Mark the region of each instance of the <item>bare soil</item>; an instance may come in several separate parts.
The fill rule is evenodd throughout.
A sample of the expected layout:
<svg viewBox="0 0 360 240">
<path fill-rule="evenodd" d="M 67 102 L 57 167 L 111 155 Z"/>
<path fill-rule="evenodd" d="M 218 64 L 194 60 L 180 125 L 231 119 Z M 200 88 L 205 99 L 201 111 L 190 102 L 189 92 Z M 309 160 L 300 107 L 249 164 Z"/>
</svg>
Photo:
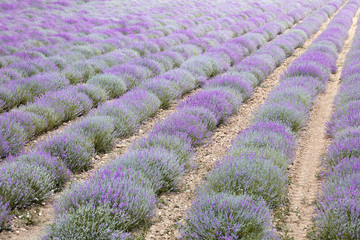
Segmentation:
<svg viewBox="0 0 360 240">
<path fill-rule="evenodd" d="M 179 192 L 168 193 L 161 196 L 156 213 L 155 221 L 146 234 L 146 239 L 177 239 L 178 234 L 177 227 L 179 222 L 181 223 L 186 210 L 190 206 L 196 195 L 196 189 L 201 183 L 204 177 L 216 164 L 226 152 L 235 136 L 251 124 L 251 120 L 258 107 L 263 104 L 268 94 L 277 84 L 279 78 L 289 64 L 302 54 L 306 49 L 328 24 L 329 20 L 321 26 L 321 30 L 306 41 L 303 47 L 296 49 L 294 55 L 286 59 L 283 64 L 274 71 L 254 92 L 253 96 L 242 105 L 237 114 L 233 115 L 228 121 L 220 126 L 209 141 L 204 145 L 196 149 L 196 158 L 197 168 L 193 169 L 187 173 Z M 355 30 L 354 25 L 350 31 L 350 36 L 345 45 L 344 50 L 339 56 L 338 65 L 339 69 L 338 74 L 334 75 L 325 94 L 319 98 L 318 102 L 314 107 L 313 113 L 321 117 L 311 117 L 310 122 L 302 137 L 298 153 L 292 169 L 294 182 L 290 188 L 291 209 L 302 207 L 297 213 L 301 215 L 301 219 L 293 213 L 289 218 L 288 225 L 293 231 L 295 239 L 303 239 L 296 236 L 305 236 L 306 232 L 300 229 L 310 224 L 310 217 L 313 211 L 313 207 L 302 204 L 303 195 L 297 196 L 296 189 L 303 192 L 306 197 L 306 202 L 309 203 L 314 200 L 320 184 L 314 175 L 320 171 L 320 157 L 324 152 L 329 141 L 324 134 L 325 115 L 330 116 L 332 107 L 331 103 L 336 91 L 339 80 L 341 69 L 343 65 L 346 51 L 349 47 Z M 13 222 L 12 230 L 0 233 L 0 240 L 13 240 L 36 239 L 44 233 L 44 229 L 53 220 L 53 209 L 52 204 L 62 193 L 56 193 L 51 199 L 22 212 Z M 147 135 L 156 123 L 172 113 L 176 107 L 176 103 L 166 110 L 160 110 L 157 115 L 143 124 L 133 136 L 122 139 L 117 139 L 113 151 L 95 157 L 92 170 L 73 176 L 67 187 L 76 181 L 82 181 L 89 178 L 95 171 L 106 164 L 113 158 L 125 152 L 134 141 Z M 65 127 L 79 120 L 76 119 L 59 128 L 40 136 L 26 146 L 27 150 L 33 147 L 35 143 L 62 131 Z M 306 159 L 312 157 L 309 163 L 316 162 L 311 165 L 299 159 Z M 308 185 L 307 180 L 315 177 L 315 182 L 310 181 L 312 185 Z M 314 152 L 318 152 L 318 156 L 315 161 Z M 306 213 L 309 220 L 303 221 Z M 309 170 L 313 172 L 309 175 L 305 175 Z M 317 141 L 313 140 L 314 135 L 319 139 Z M 315 121 L 316 119 L 321 120 L 321 123 Z M 316 185 L 315 191 L 311 188 Z M 315 196 L 309 199 L 309 195 Z M 197 90 L 188 95 L 194 94 Z M 183 99 L 189 96 L 185 95 Z M 304 158 L 306 154 L 310 155 Z M 308 213 L 304 210 L 310 210 Z M 327 104 L 319 104 L 323 102 Z"/>
<path fill-rule="evenodd" d="M 245 102 L 243 104 L 236 114 L 229 118 L 224 124 L 220 125 L 211 138 L 206 144 L 196 149 L 195 160 L 198 168 L 193 169 L 186 174 L 183 183 L 179 192 L 173 192 L 162 195 L 160 198 L 153 225 L 148 229 L 145 239 L 149 240 L 162 239 L 177 239 L 179 236 L 178 228 L 179 224 L 183 223 L 183 219 L 187 209 L 190 207 L 196 196 L 196 189 L 201 183 L 206 175 L 214 168 L 216 164 L 222 157 L 226 153 L 235 137 L 242 131 L 246 129 L 251 124 L 254 114 L 257 110 L 265 101 L 269 93 L 278 83 L 280 77 L 289 65 L 299 56 L 305 52 L 307 48 L 322 31 L 321 30 L 304 43 L 303 47 L 297 48 L 292 56 L 284 60 L 283 64 L 274 70 L 260 86 L 255 89 L 252 97 Z"/>
<path fill-rule="evenodd" d="M 34 204 L 31 208 L 22 210 L 12 222 L 11 231 L 4 231 L 0 233 L 0 240 L 33 240 L 37 239 L 44 234 L 45 228 L 52 222 L 54 213 L 53 203 L 63 192 L 58 192 L 50 199 L 45 201 L 41 204 Z M 138 130 L 130 137 L 116 139 L 113 150 L 105 154 L 96 155 L 93 160 L 93 164 L 91 170 L 81 173 L 72 175 L 70 181 L 66 184 L 65 188 L 67 188 L 73 183 L 82 181 L 88 179 L 97 170 L 106 164 L 114 158 L 126 152 L 129 146 L 137 140 L 148 135 L 156 123 L 162 120 L 175 111 L 177 105 L 183 100 L 199 91 L 201 89 L 196 89 L 185 95 L 178 101 L 165 110 L 161 109 L 157 112 L 155 116 L 142 123 Z M 40 136 L 29 145 L 26 147 L 29 149 L 38 141 L 52 136 L 61 132 L 64 128 L 79 120 L 75 119 L 56 129 Z"/>
<path fill-rule="evenodd" d="M 301 135 L 293 164 L 291 168 L 291 175 L 292 182 L 289 187 L 290 210 L 290 214 L 287 220 L 287 229 L 289 232 L 289 236 L 297 240 L 306 239 L 307 230 L 312 226 L 312 217 L 314 213 L 314 203 L 318 194 L 321 190 L 321 181 L 318 174 L 323 170 L 321 160 L 325 153 L 330 143 L 330 139 L 327 138 L 325 130 L 326 124 L 330 119 L 333 109 L 333 101 L 339 87 L 341 72 L 344 65 L 346 55 L 350 47 L 355 34 L 356 27 L 360 11 L 359 9 L 356 16 L 353 20 L 353 24 L 349 31 L 349 36 L 345 43 L 342 51 L 339 55 L 337 62 L 338 72 L 331 75 L 330 80 L 324 93 L 320 95 L 311 111 L 309 122 Z"/>
</svg>

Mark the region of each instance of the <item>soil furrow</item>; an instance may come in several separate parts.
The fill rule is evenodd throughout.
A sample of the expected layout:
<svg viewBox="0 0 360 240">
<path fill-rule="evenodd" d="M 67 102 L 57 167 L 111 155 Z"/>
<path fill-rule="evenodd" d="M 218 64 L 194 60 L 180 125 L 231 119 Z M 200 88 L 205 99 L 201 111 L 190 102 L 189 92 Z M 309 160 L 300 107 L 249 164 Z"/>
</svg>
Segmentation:
<svg viewBox="0 0 360 240">
<path fill-rule="evenodd" d="M 227 122 L 218 127 L 211 139 L 204 145 L 196 149 L 195 160 L 197 167 L 186 174 L 184 178 L 183 184 L 179 192 L 173 192 L 162 195 L 159 201 L 155 222 L 148 230 L 145 239 L 177 239 L 178 235 L 178 223 L 181 223 L 187 208 L 190 207 L 192 202 L 195 198 L 195 193 L 196 189 L 203 180 L 205 175 L 215 166 L 217 161 L 225 154 L 230 146 L 233 138 L 250 125 L 253 115 L 256 111 L 265 101 L 269 93 L 278 83 L 280 76 L 286 69 L 298 56 L 302 55 L 311 44 L 321 33 L 326 27 L 336 13 L 321 26 L 319 31 L 306 41 L 302 47 L 296 49 L 293 55 L 284 60 L 283 64 L 274 70 L 274 72 L 258 87 L 254 91 L 253 96 L 244 103 L 236 114 L 229 118 Z"/>
<path fill-rule="evenodd" d="M 53 203 L 62 193 L 64 191 L 57 193 L 50 199 L 46 201 L 41 205 L 35 205 L 30 209 L 23 212 L 22 219 L 15 219 L 12 229 L 12 231 L 5 231 L 0 234 L 0 240 L 34 240 L 43 234 L 45 227 L 52 222 L 53 216 Z M 157 112 L 155 116 L 142 123 L 136 133 L 129 137 L 116 139 L 113 150 L 105 154 L 100 154 L 95 156 L 94 162 L 91 170 L 78 174 L 72 175 L 71 180 L 67 183 L 66 188 L 75 182 L 86 180 L 97 170 L 108 163 L 109 161 L 117 156 L 126 152 L 128 147 L 135 141 L 146 136 L 153 128 L 156 123 L 164 119 L 173 112 L 175 111 L 177 105 L 183 100 L 199 91 L 202 88 L 198 88 L 183 96 L 182 98 L 165 110 L 161 109 Z M 32 218 L 31 222 L 27 220 L 22 220 L 23 219 Z M 31 223 L 31 225 L 25 225 Z"/>
<path fill-rule="evenodd" d="M 298 146 L 293 164 L 290 171 L 291 183 L 289 187 L 290 214 L 287 220 L 287 228 L 290 237 L 297 239 L 307 239 L 307 229 L 312 225 L 311 219 L 314 213 L 314 204 L 317 194 L 321 188 L 321 182 L 318 175 L 322 169 L 321 159 L 330 143 L 330 139 L 326 137 L 325 127 L 331 116 L 333 109 L 333 100 L 338 90 L 342 69 L 344 65 L 346 55 L 350 48 L 353 39 L 355 35 L 356 26 L 360 11 L 359 9 L 349 31 L 349 36 L 345 42 L 342 52 L 338 54 L 337 66 L 338 68 L 337 73 L 330 76 L 330 80 L 324 93 L 319 96 L 311 111 L 309 121 L 306 127 L 300 135 Z"/>
</svg>

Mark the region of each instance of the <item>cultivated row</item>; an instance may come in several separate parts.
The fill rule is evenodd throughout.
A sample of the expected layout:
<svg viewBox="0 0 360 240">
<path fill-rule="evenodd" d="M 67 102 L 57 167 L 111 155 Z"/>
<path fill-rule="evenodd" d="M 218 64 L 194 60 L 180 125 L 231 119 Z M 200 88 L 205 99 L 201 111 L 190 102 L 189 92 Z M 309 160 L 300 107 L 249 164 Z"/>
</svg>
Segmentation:
<svg viewBox="0 0 360 240">
<path fill-rule="evenodd" d="M 314 219 L 315 225 L 312 237 L 315 239 L 360 239 L 360 208 L 359 204 L 360 188 L 359 176 L 360 164 L 360 91 L 360 66 L 359 68 L 360 35 L 359 20 L 358 27 L 351 47 L 346 57 L 345 65 L 341 75 L 341 82 L 339 91 L 335 99 L 335 110 L 329 123 L 327 128 L 327 132 L 333 139 L 332 145 L 328 148 L 328 152 L 324 159 L 324 165 L 327 169 L 323 175 L 324 180 L 321 194 L 316 205 L 317 213 Z"/>
<path fill-rule="evenodd" d="M 287 33 L 280 37 L 283 41 L 277 41 L 278 38 L 231 68 L 228 74 L 213 78 L 209 82 L 204 79 L 209 78 L 207 65 L 203 64 L 198 67 L 199 77 L 205 80 L 204 90 L 190 97 L 180 104 L 176 112 L 156 125 L 148 137 L 141 140 L 127 153 L 120 156 L 94 174 L 90 180 L 74 185 L 62 195 L 55 205 L 57 215 L 55 222 L 50 228 L 46 237 L 51 239 L 56 237 L 71 238 L 93 234 L 98 237 L 121 236 L 125 239 L 131 236 L 127 232 L 150 220 L 155 207 L 156 196 L 163 192 L 175 189 L 181 180 L 187 167 L 191 165 L 190 159 L 194 147 L 204 142 L 211 134 L 219 123 L 237 110 L 241 103 L 251 94 L 253 87 L 263 80 L 276 66 L 276 60 L 263 52 L 269 44 L 281 51 L 283 58 L 276 56 L 280 64 L 287 54 L 280 46 L 284 40 L 287 44 L 289 50 L 301 45 L 307 37 L 301 30 L 295 30 Z M 88 229 L 90 222 L 83 216 L 104 216 L 104 214 L 108 216 L 106 223 L 97 229 L 93 229 L 85 232 L 70 227 L 75 222 L 80 223 L 83 229 Z M 254 61 L 266 56 L 269 61 L 266 68 L 258 70 L 256 65 L 251 64 L 250 57 Z M 93 217 L 91 221 L 103 221 L 101 220 Z M 113 217 L 109 216 L 110 212 L 114 213 Z M 104 228 L 110 230 L 105 233 Z M 126 223 L 122 219 L 127 219 Z M 203 61 L 198 63 L 207 63 Z"/>
<path fill-rule="evenodd" d="M 199 76 L 198 72 L 186 71 L 188 65 L 184 64 L 178 71 L 162 74 L 160 78 L 153 82 L 158 84 L 155 89 L 156 97 L 153 93 L 140 88 L 131 90 L 119 99 L 101 106 L 84 119 L 57 136 L 40 143 L 34 151 L 28 154 L 21 155 L 4 163 L 1 169 L 1 195 L 4 202 L 8 202 L 11 209 L 27 206 L 33 202 L 41 201 L 51 195 L 53 191 L 61 187 L 69 179 L 69 169 L 73 172 L 85 170 L 89 168 L 95 151 L 100 152 L 109 150 L 115 137 L 120 137 L 131 133 L 141 121 L 153 115 L 159 108 L 162 102 L 165 105 L 167 99 L 197 87 Z M 235 38 L 236 42 L 228 42 L 227 46 L 234 48 L 238 45 L 242 47 L 238 58 L 251 53 L 256 49 L 255 43 L 251 44 L 250 37 Z M 244 40 L 254 47 L 248 48 L 237 43 Z M 220 49 L 218 55 L 214 49 L 212 57 L 219 56 Z M 212 61 L 221 66 L 220 62 L 211 59 L 207 61 Z M 175 84 L 171 84 L 172 81 L 181 84 L 181 88 Z M 304 11 L 309 12 L 309 8 L 304 7 Z"/>
<path fill-rule="evenodd" d="M 211 49 L 215 58 L 220 56 L 215 52 L 223 52 L 222 48 L 217 50 L 214 46 L 221 44 L 237 36 L 241 35 L 262 25 L 266 27 L 263 31 L 269 28 L 287 28 L 288 19 L 263 25 L 267 21 L 274 20 L 266 13 L 257 14 L 259 12 L 250 10 L 239 13 L 234 24 L 230 25 L 232 31 L 219 31 L 195 37 L 188 32 L 189 37 L 184 34 L 176 34 L 177 42 L 169 45 L 170 49 L 162 52 L 159 46 L 146 41 L 142 42 L 143 48 L 137 51 L 127 49 L 131 56 L 116 55 L 119 61 L 112 61 L 109 68 L 100 70 L 105 73 L 89 77 L 97 72 L 86 73 L 86 81 L 81 73 L 81 77 L 72 83 L 87 81 L 88 82 L 74 86 L 67 83 L 65 77 L 60 75 L 56 76 L 51 73 L 34 77 L 34 82 L 27 81 L 30 85 L 24 86 L 27 92 L 32 91 L 37 94 L 39 88 L 56 89 L 62 86 L 67 88 L 56 91 L 50 91 L 39 97 L 33 102 L 0 116 L 0 157 L 18 153 L 29 139 L 62 124 L 63 122 L 68 121 L 88 112 L 92 108 L 109 99 L 118 97 L 148 79 L 175 68 L 191 57 Z M 150 80 L 143 86 L 153 92 L 158 84 Z M 252 36 L 246 34 L 245 41 Z M 219 22 L 213 21 L 213 25 L 217 26 Z M 276 8 L 272 15 L 279 11 Z M 247 20 L 242 19 L 246 17 L 252 17 Z M 8 99 L 14 99 L 10 94 Z M 181 44 L 176 47 L 171 47 L 177 44 Z M 258 21 L 256 26 L 253 21 Z M 177 73 L 170 73 L 171 76 Z M 218 26 L 218 30 L 223 29 Z M 163 46 L 163 50 L 167 48 Z M 120 63 L 127 62 L 127 64 Z"/>
<path fill-rule="evenodd" d="M 306 123 L 310 109 L 317 95 L 322 91 L 332 72 L 336 71 L 336 63 L 337 55 L 341 48 L 359 4 L 358 1 L 349 1 L 332 20 L 324 31 L 314 42 L 305 53 L 293 62 L 282 77 L 279 85 L 270 94 L 264 105 L 260 108 L 255 116 L 254 123 L 239 135 L 224 158 L 208 176 L 200 189 L 199 194 L 189 211 L 181 231 L 183 239 L 280 239 L 274 229 L 272 221 L 272 209 L 285 205 L 288 186 L 287 169 L 292 160 L 296 144 L 295 137 L 298 132 Z M 334 11 L 341 6 L 341 2 L 333 1 L 328 5 L 333 6 Z M 323 8 L 315 15 L 320 18 Z M 324 16 L 321 21 L 325 21 Z"/>
</svg>

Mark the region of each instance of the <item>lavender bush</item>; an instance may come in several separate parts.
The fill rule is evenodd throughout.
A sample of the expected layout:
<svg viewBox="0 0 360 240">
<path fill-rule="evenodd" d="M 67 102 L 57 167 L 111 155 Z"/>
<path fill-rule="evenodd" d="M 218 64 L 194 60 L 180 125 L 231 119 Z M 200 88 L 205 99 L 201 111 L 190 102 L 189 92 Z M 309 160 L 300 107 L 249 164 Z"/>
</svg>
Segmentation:
<svg viewBox="0 0 360 240">
<path fill-rule="evenodd" d="M 96 152 L 105 152 L 112 149 L 115 136 L 114 120 L 112 117 L 102 116 L 95 116 L 91 117 L 88 117 L 73 125 L 71 128 L 74 131 L 79 131 L 83 135 L 90 139 L 94 144 Z"/>
<path fill-rule="evenodd" d="M 233 109 L 229 101 L 233 97 L 229 93 L 223 92 L 216 90 L 205 90 L 207 91 L 202 91 L 188 98 L 183 102 L 179 106 L 179 108 L 188 107 L 202 107 L 207 108 L 213 112 L 215 116 L 218 123 L 222 122 L 226 118 L 231 115 Z"/>
<path fill-rule="evenodd" d="M 121 137 L 126 136 L 132 133 L 138 125 L 140 121 L 138 116 L 136 116 L 134 112 L 120 100 L 115 100 L 115 101 L 103 104 L 92 114 L 95 116 L 105 116 L 110 117 L 112 118 L 115 130 L 115 136 L 117 137 Z"/>
<path fill-rule="evenodd" d="M 142 85 L 141 83 L 140 87 L 154 94 L 161 102 L 160 108 L 167 109 L 175 99 L 181 96 L 181 93 L 182 89 L 181 89 L 179 84 L 175 82 L 161 78 L 154 78 L 152 79 L 146 80 Z"/>
<path fill-rule="evenodd" d="M 159 110 L 161 103 L 158 97 L 152 93 L 142 89 L 136 89 L 134 90 L 126 93 L 123 97 L 119 99 L 119 103 L 129 107 L 138 118 L 140 122 L 150 117 L 154 116 L 155 113 Z"/>
<path fill-rule="evenodd" d="M 99 86 L 101 88 L 107 93 L 110 98 L 114 98 L 118 97 L 122 95 L 126 92 L 126 86 L 124 81 L 120 78 L 114 75 L 108 74 L 98 74 L 100 75 L 96 75 L 88 80 L 87 83 Z"/>
<path fill-rule="evenodd" d="M 25 154 L 17 157 L 13 160 L 20 164 L 22 163 L 27 164 L 31 164 L 39 166 L 46 170 L 49 174 L 51 174 L 53 179 L 55 183 L 55 187 L 54 190 L 58 190 L 62 188 L 66 182 L 70 179 L 70 172 L 69 170 L 62 161 L 60 161 L 55 157 L 53 157 L 47 153 L 43 152 L 32 152 Z"/>
<path fill-rule="evenodd" d="M 189 72 L 185 70 L 181 69 L 176 69 L 167 72 L 161 75 L 161 77 L 173 82 L 174 82 L 180 85 L 182 90 L 182 94 L 184 94 L 188 92 L 193 89 L 195 89 L 198 84 L 199 84 L 195 77 Z"/>
<path fill-rule="evenodd" d="M 68 215 L 78 211 L 79 208 L 83 206 L 90 206 L 94 208 L 105 207 L 110 207 L 110 213 L 119 214 L 128 221 L 122 222 L 121 226 L 117 225 L 117 227 L 121 227 L 123 231 L 128 231 L 140 225 L 149 220 L 153 213 L 155 206 L 155 196 L 153 190 L 149 188 L 145 188 L 143 184 L 139 183 L 136 176 L 131 176 L 128 171 L 117 172 L 117 174 L 111 174 L 107 171 L 102 171 L 91 179 L 85 182 L 72 185 L 71 189 L 65 191 L 63 195 L 56 201 L 55 206 L 57 216 Z"/>
<path fill-rule="evenodd" d="M 174 152 L 170 152 L 166 149 L 161 147 L 151 147 L 133 151 L 119 157 L 109 164 L 109 169 L 114 172 L 120 169 L 124 170 L 131 169 L 142 172 L 149 180 L 152 184 L 154 191 L 159 194 L 159 193 L 175 189 L 178 185 L 180 180 L 184 173 L 184 166 L 180 163 L 181 161 L 177 157 Z"/>
<path fill-rule="evenodd" d="M 2 201 L 2 199 L 0 196 L 0 231 L 7 229 L 12 218 L 10 214 L 9 204 Z"/>
<path fill-rule="evenodd" d="M 10 118 L 7 118 L 0 116 L 0 157 L 4 157 L 10 154 L 14 154 L 16 153 L 23 147 L 26 142 L 26 132 L 24 129 L 17 121 Z"/>
<path fill-rule="evenodd" d="M 105 205 L 103 206 L 95 207 L 89 204 L 90 205 L 83 205 L 74 211 L 68 214 L 58 216 L 55 221 L 48 227 L 46 235 L 42 237 L 43 240 L 60 239 L 107 239 L 112 240 L 119 239 L 123 240 L 128 239 L 132 239 L 129 233 L 123 232 L 127 227 L 128 216 L 124 212 L 116 211 L 109 206 Z"/>
<path fill-rule="evenodd" d="M 163 121 L 161 123 L 157 123 L 154 127 L 153 133 L 160 134 L 174 135 L 175 134 L 183 134 L 191 139 L 191 145 L 197 145 L 202 143 L 204 139 L 211 135 L 211 132 L 209 132 L 207 124 L 203 123 L 203 121 L 201 117 L 194 115 L 189 115 L 187 112 L 177 111 L 171 115 Z"/>
<path fill-rule="evenodd" d="M 282 170 L 269 161 L 265 159 L 258 158 L 253 155 L 230 157 L 226 159 L 216 167 L 216 169 L 207 176 L 207 181 L 204 187 L 208 189 L 219 193 L 223 192 L 238 195 L 245 193 L 255 197 L 261 197 L 272 206 L 278 206 L 282 204 L 286 196 L 287 188 L 286 176 Z"/>
<path fill-rule="evenodd" d="M 51 196 L 53 191 L 56 187 L 57 176 L 47 170 L 47 169 L 40 165 L 32 164 L 30 162 L 22 161 L 7 161 L 1 165 L 0 172 L 0 195 L 5 202 L 8 202 L 11 209 L 25 207 L 37 202 L 38 203 Z"/>
<path fill-rule="evenodd" d="M 133 144 L 131 147 L 132 150 L 137 150 L 149 148 L 154 147 L 158 147 L 166 149 L 170 152 L 173 152 L 176 156 L 179 164 L 188 167 L 190 166 L 193 153 L 191 146 L 191 140 L 186 135 L 182 134 L 176 134 L 170 135 L 158 133 L 154 133 L 145 138 L 141 139 Z"/>
<path fill-rule="evenodd" d="M 182 235 L 181 239 L 268 239 L 278 239 L 275 234 L 271 224 L 271 213 L 266 204 L 262 199 L 254 199 L 245 194 L 238 195 L 238 196 L 227 194 L 200 193 L 189 210 L 185 220 L 186 225 L 182 227 L 181 231 Z"/>
<path fill-rule="evenodd" d="M 95 150 L 94 144 L 91 139 L 77 132 L 67 131 L 59 135 L 52 138 L 39 143 L 38 146 L 39 149 L 59 158 L 60 160 L 64 162 L 67 167 L 73 172 L 80 172 L 89 169 L 92 162 L 92 158 L 94 154 Z"/>
<path fill-rule="evenodd" d="M 12 121 L 17 122 L 23 129 L 26 133 L 26 139 L 28 139 L 33 136 L 37 135 L 46 130 L 48 125 L 47 124 L 46 120 L 44 117 L 31 112 L 27 112 L 19 110 L 13 110 L 13 111 L 6 113 L 3 115 L 5 119 L 12 119 Z"/>
<path fill-rule="evenodd" d="M 101 86 L 90 84 L 80 84 L 76 86 L 76 88 L 78 92 L 86 94 L 92 101 L 94 106 L 98 106 L 99 104 L 104 102 L 109 99 L 109 96 L 107 92 Z"/>
</svg>

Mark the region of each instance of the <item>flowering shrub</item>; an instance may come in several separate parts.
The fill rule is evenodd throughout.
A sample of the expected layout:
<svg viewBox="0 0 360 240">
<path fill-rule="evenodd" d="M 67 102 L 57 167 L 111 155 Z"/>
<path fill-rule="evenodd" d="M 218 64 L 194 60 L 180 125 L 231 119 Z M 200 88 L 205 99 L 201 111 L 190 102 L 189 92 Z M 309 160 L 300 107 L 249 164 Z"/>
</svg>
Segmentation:
<svg viewBox="0 0 360 240">
<path fill-rule="evenodd" d="M 9 222 L 10 222 L 12 218 L 10 214 L 9 204 L 3 202 L 1 196 L 0 198 L 0 231 L 8 228 Z"/>
<path fill-rule="evenodd" d="M 123 240 L 128 239 L 132 239 L 129 233 L 123 232 L 127 227 L 128 216 L 124 213 L 120 211 L 116 211 L 107 205 L 96 207 L 89 204 L 87 205 L 82 205 L 77 209 L 75 211 L 68 214 L 58 216 L 55 221 L 48 227 L 46 235 L 42 237 L 43 240 L 58 239 L 108 239 L 112 240 L 119 239 Z M 77 227 L 81 225 L 81 228 Z"/>
<path fill-rule="evenodd" d="M 210 190 L 221 193 L 222 192 L 238 195 L 246 193 L 253 197 L 261 196 L 265 201 L 273 206 L 278 206 L 282 204 L 285 199 L 287 191 L 287 187 L 286 176 L 282 170 L 266 159 L 262 159 L 252 155 L 248 156 L 241 156 L 231 157 L 226 159 L 216 167 L 216 169 L 207 176 L 207 181 L 204 187 L 209 191 Z"/>
<path fill-rule="evenodd" d="M 152 183 L 153 188 L 156 193 L 158 193 L 175 189 L 177 186 L 184 173 L 184 166 L 182 165 L 180 160 L 174 152 L 171 152 L 164 148 L 156 146 L 158 147 L 151 147 L 132 151 L 126 154 L 119 157 L 109 164 L 109 169 L 115 172 L 119 170 L 119 169 L 123 170 L 132 169 L 136 171 L 142 172 L 147 179 Z"/>
<path fill-rule="evenodd" d="M 140 87 L 154 94 L 161 102 L 160 108 L 167 109 L 175 99 L 180 97 L 182 89 L 181 89 L 179 84 L 175 82 L 161 78 L 155 78 L 147 80 L 142 84 L 141 83 Z"/>
<path fill-rule="evenodd" d="M 113 122 L 115 130 L 115 136 L 117 137 L 121 137 L 126 136 L 132 133 L 138 125 L 140 121 L 139 122 L 139 117 L 135 115 L 133 111 L 120 100 L 119 99 L 112 102 L 106 103 L 100 106 L 93 114 L 95 116 L 105 116 L 113 118 Z"/>
<path fill-rule="evenodd" d="M 0 166 L 0 196 L 2 197 L 3 201 L 9 203 L 9 208 L 20 208 L 28 206 L 33 203 L 38 203 L 51 196 L 56 186 L 56 182 L 58 182 L 58 176 L 55 175 L 42 166 L 25 161 L 7 161 Z"/>
<path fill-rule="evenodd" d="M 89 169 L 92 162 L 92 158 L 94 154 L 95 150 L 94 144 L 91 139 L 77 132 L 67 131 L 59 135 L 52 138 L 39 143 L 38 148 L 48 153 L 53 156 L 57 157 L 63 161 L 68 168 L 73 172 L 78 172 L 83 171 Z"/>
<path fill-rule="evenodd" d="M 0 157 L 4 157 L 10 154 L 14 154 L 18 152 L 25 144 L 27 139 L 26 138 L 27 134 L 23 127 L 15 120 L 13 119 L 0 116 Z"/>
<path fill-rule="evenodd" d="M 121 78 L 114 75 L 108 74 L 99 74 L 101 75 L 96 75 L 88 80 L 87 83 L 99 86 L 101 88 L 107 93 L 110 98 L 114 98 L 118 97 L 122 95 L 126 92 L 126 87 L 125 82 Z"/>
<path fill-rule="evenodd" d="M 170 135 L 159 133 L 154 133 L 145 138 L 141 139 L 133 144 L 131 147 L 132 150 L 137 150 L 149 148 L 154 147 L 158 147 L 166 149 L 170 152 L 173 152 L 176 156 L 179 164 L 189 168 L 191 160 L 193 153 L 191 146 L 191 140 L 183 134 L 174 134 Z"/>
<path fill-rule="evenodd" d="M 86 94 L 92 101 L 94 106 L 98 106 L 99 104 L 104 102 L 109 99 L 109 96 L 107 92 L 101 86 L 90 84 L 80 84 L 76 86 L 76 88 L 78 92 Z"/>
<path fill-rule="evenodd" d="M 220 194 L 214 194 L 210 192 L 201 194 L 195 201 L 189 210 L 185 220 L 186 225 L 182 227 L 181 232 L 182 236 L 181 239 L 255 239 L 277 239 L 271 224 L 271 213 L 262 199 L 254 199 L 245 194 L 233 195 L 224 193 Z"/>
<path fill-rule="evenodd" d="M 90 139 L 94 144 L 96 152 L 105 152 L 112 149 L 115 136 L 114 118 L 105 116 L 94 116 L 92 117 L 88 117 L 74 124 L 71 128 L 74 131 L 79 131 L 83 135 Z"/>
<path fill-rule="evenodd" d="M 124 231 L 128 231 L 140 225 L 149 220 L 153 213 L 155 206 L 155 196 L 152 189 L 144 187 L 144 185 L 138 182 L 136 176 L 129 175 L 129 171 L 125 171 L 117 172 L 117 174 L 111 174 L 107 171 L 102 171 L 92 179 L 85 182 L 72 185 L 71 189 L 66 190 L 62 196 L 56 201 L 55 206 L 57 216 L 61 216 L 73 214 L 81 207 L 85 207 L 86 206 L 94 208 L 110 207 L 110 212 L 106 211 L 109 213 L 117 214 L 117 217 L 122 216 L 122 219 L 126 220 L 114 225 Z M 110 229 L 114 231 L 118 229 Z"/>
</svg>

